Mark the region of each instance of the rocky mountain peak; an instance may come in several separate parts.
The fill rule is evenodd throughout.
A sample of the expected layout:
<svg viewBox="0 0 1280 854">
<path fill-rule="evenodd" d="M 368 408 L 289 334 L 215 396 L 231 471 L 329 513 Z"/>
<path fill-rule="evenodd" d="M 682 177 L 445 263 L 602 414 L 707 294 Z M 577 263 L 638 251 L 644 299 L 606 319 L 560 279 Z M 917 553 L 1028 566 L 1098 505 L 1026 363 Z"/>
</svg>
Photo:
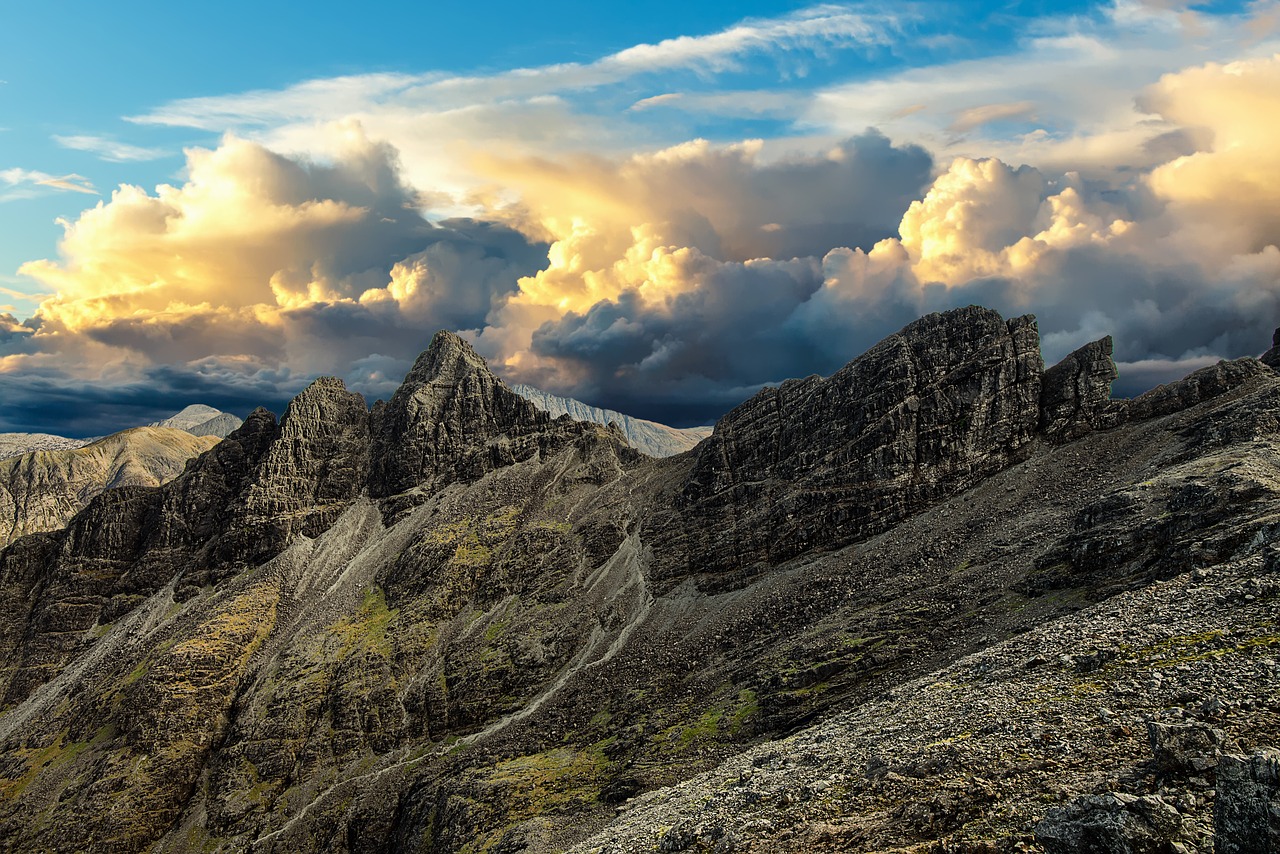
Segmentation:
<svg viewBox="0 0 1280 854">
<path fill-rule="evenodd" d="M 372 422 L 373 447 L 370 492 L 376 497 L 393 495 L 417 488 L 437 488 L 454 481 L 475 479 L 487 471 L 530 457 L 537 452 L 538 436 L 552 423 L 549 416 L 509 389 L 467 342 L 451 332 L 439 331 L 385 407 L 377 409 Z"/>
<path fill-rule="evenodd" d="M 1272 347 L 1261 356 L 1259 357 L 1260 361 L 1272 368 L 1280 368 L 1280 327 L 1273 332 Z"/>
<path fill-rule="evenodd" d="M 403 382 L 407 385 L 430 382 L 455 383 L 474 373 L 492 375 L 485 361 L 466 340 L 448 330 L 440 330 L 433 337 L 429 346 L 418 358 Z"/>
</svg>

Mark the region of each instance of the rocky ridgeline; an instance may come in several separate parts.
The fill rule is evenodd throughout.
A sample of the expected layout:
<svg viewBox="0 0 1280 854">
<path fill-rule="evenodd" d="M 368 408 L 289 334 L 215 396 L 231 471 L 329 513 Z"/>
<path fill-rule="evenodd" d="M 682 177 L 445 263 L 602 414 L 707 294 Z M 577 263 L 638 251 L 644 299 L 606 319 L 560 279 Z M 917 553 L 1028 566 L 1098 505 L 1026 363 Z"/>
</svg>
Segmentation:
<svg viewBox="0 0 1280 854">
<path fill-rule="evenodd" d="M 690 450 L 712 433 L 711 427 L 676 428 L 643 419 L 639 419 L 611 410 L 590 406 L 574 399 L 555 396 L 528 385 L 514 384 L 511 389 L 554 417 L 567 414 L 575 420 L 592 422 L 603 425 L 616 422 L 630 445 L 640 451 L 655 457 L 673 456 Z"/>
<path fill-rule="evenodd" d="M 974 307 L 920 319 L 830 377 L 768 388 L 723 418 L 695 453 L 652 460 L 629 448 L 617 430 L 556 417 L 509 390 L 462 339 L 439 332 L 390 401 L 368 410 L 339 380 L 321 378 L 299 395 L 279 419 L 262 409 L 163 487 L 122 487 L 97 496 L 63 530 L 20 538 L 0 554 L 0 839 L 16 851 L 560 851 L 602 828 L 605 850 L 876 850 L 937 844 L 939 852 L 1022 850 L 1100 810 L 1136 814 L 1165 796 L 1135 772 L 1137 746 L 1111 753 L 1088 707 L 1103 680 L 1076 678 L 1094 665 L 1052 665 L 1089 642 L 1127 740 L 1180 693 L 1143 688 L 1157 651 L 1191 649 L 1168 686 L 1191 686 L 1201 660 L 1226 697 L 1250 692 L 1249 706 L 1228 700 L 1213 725 L 1236 744 L 1264 747 L 1280 738 L 1273 692 L 1253 690 L 1272 644 L 1275 589 L 1257 580 L 1280 514 L 1280 377 L 1248 359 L 1214 366 L 1132 401 L 1111 401 L 1107 338 L 1043 371 L 1035 322 Z M 619 817 L 614 808 L 710 769 L 752 743 L 816 723 L 891 721 L 923 764 L 868 771 L 868 785 L 830 772 L 831 797 L 780 790 L 723 800 L 727 833 L 693 831 L 638 800 Z M 1252 782 L 1227 819 L 1253 827 L 1269 777 L 1265 760 L 1230 778 Z M 940 745 L 972 744 L 982 762 L 948 777 L 930 771 Z M 1170 837 L 1187 850 L 1209 850 L 1204 803 Z M 970 693 L 948 693 L 966 667 L 985 667 Z M 1220 601 L 1194 572 L 1230 580 Z M 792 804 L 823 802 L 824 813 L 793 812 Z M 1052 804 L 1038 797 L 1049 784 L 1063 792 Z"/>
</svg>

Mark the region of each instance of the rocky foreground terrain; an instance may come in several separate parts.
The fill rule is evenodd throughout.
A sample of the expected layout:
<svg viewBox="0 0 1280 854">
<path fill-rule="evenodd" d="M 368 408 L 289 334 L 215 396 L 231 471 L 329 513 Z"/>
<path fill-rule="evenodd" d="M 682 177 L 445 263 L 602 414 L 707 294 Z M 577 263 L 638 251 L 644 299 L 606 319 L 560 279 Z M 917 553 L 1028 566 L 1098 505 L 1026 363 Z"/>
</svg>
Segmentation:
<svg viewBox="0 0 1280 854">
<path fill-rule="evenodd" d="M 1110 400 L 1110 340 L 1092 343 L 1045 372 L 1035 322 L 974 307 L 920 319 L 826 379 L 811 377 L 764 391 L 725 416 L 694 451 L 660 460 L 636 452 L 611 428 L 550 416 L 506 388 L 460 338 L 440 332 L 390 400 L 371 409 L 334 379 L 317 380 L 278 418 L 262 409 L 163 487 L 124 486 L 99 495 L 62 530 L 19 538 L 0 553 L 0 843 L 9 851 L 436 852 L 661 851 L 1236 852 L 1277 850 L 1280 731 L 1277 531 L 1280 527 L 1280 376 L 1263 360 L 1225 362 L 1130 401 Z"/>
</svg>

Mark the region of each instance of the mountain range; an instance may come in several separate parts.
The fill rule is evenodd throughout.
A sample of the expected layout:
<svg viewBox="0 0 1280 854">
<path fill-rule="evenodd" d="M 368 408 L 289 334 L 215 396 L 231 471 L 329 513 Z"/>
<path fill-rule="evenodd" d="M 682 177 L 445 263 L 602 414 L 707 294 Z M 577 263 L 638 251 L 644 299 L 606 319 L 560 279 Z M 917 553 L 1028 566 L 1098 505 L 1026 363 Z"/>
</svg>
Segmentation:
<svg viewBox="0 0 1280 854">
<path fill-rule="evenodd" d="M 712 427 L 675 428 L 659 423 L 588 405 L 575 399 L 556 396 L 524 384 L 511 384 L 510 389 L 553 417 L 567 414 L 575 420 L 592 422 L 604 425 L 616 423 L 631 446 L 651 456 L 666 457 L 688 451 L 712 433 Z"/>
<path fill-rule="evenodd" d="M 60 529 L 93 498 L 108 489 L 126 485 L 157 486 L 180 474 L 188 460 L 203 452 L 242 423 L 238 417 L 204 405 L 189 406 L 169 419 L 98 438 L 72 439 L 46 434 L 0 434 L 0 547 L 25 534 Z"/>
<path fill-rule="evenodd" d="M 769 387 L 724 416 L 693 451 L 658 459 L 633 450 L 620 428 L 552 416 L 504 385 L 462 338 L 439 332 L 390 400 L 370 407 L 335 378 L 317 379 L 277 417 L 260 408 L 163 486 L 123 486 L 100 493 L 62 529 L 20 537 L 0 552 L 0 842 L 10 851 L 432 852 L 833 851 L 1274 851 L 1280 795 L 1277 599 L 1280 595 L 1280 375 L 1264 360 L 1225 361 L 1131 400 L 1112 400 L 1111 339 L 1097 340 L 1045 371 L 1035 321 L 973 307 L 920 318 L 833 374 Z"/>
</svg>

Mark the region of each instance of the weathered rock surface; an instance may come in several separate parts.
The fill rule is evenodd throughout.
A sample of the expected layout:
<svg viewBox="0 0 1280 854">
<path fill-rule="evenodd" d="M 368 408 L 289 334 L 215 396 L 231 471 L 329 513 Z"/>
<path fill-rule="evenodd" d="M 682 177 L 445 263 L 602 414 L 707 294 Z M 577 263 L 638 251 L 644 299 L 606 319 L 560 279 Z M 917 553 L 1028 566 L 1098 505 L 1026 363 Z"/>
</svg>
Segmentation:
<svg viewBox="0 0 1280 854">
<path fill-rule="evenodd" d="M 1280 850 L 1280 751 L 1269 749 L 1260 751 L 1249 757 L 1227 755 L 1222 758 L 1217 775 L 1217 796 L 1214 809 L 1216 854 L 1271 854 Z"/>
<path fill-rule="evenodd" d="M 586 421 L 604 425 L 616 423 L 631 446 L 648 455 L 658 457 L 672 456 L 690 450 L 712 433 L 712 427 L 676 428 L 643 419 L 636 418 L 611 410 L 591 406 L 575 399 L 556 396 L 524 384 L 513 384 L 510 389 L 555 418 L 565 414 L 577 421 Z"/>
<path fill-rule="evenodd" d="M 670 514 L 654 522 L 678 533 L 663 541 L 661 558 L 672 578 L 695 571 L 723 572 L 757 563 L 779 562 L 811 548 L 822 548 L 875 534 L 939 499 L 969 487 L 1021 457 L 1035 435 L 1039 416 L 1042 363 L 1034 318 L 1026 317 L 1006 321 L 993 311 L 972 307 L 922 318 L 879 344 L 826 380 L 814 376 L 766 389 L 722 418 L 700 452 Z"/>
<path fill-rule="evenodd" d="M 384 409 L 374 411 L 370 492 L 379 498 L 414 490 L 425 496 L 454 482 L 473 480 L 495 469 L 553 452 L 584 431 L 578 423 L 567 419 L 557 421 L 509 389 L 487 369 L 482 358 L 460 337 L 441 331 L 418 360 Z"/>
<path fill-rule="evenodd" d="M 1112 358 L 1113 346 L 1112 337 L 1108 336 L 1077 349 L 1044 373 L 1041 389 L 1039 430 L 1050 440 L 1059 442 L 1070 441 L 1095 430 L 1114 426 L 1119 420 L 1119 406 L 1111 400 L 1111 385 L 1118 375 Z"/>
<path fill-rule="evenodd" d="M 1277 328 L 1273 334 L 1272 347 L 1259 357 L 1259 361 L 1275 369 L 1280 368 L 1280 328 Z"/>
<path fill-rule="evenodd" d="M 188 461 L 209 448 L 216 439 L 195 437 L 185 432 L 163 428 L 136 428 L 103 438 L 80 448 L 36 451 L 0 461 L 0 547 L 25 534 L 59 529 L 95 496 L 107 489 L 129 485 L 156 486 L 179 475 Z"/>
<path fill-rule="evenodd" d="M 0 553 L 0 850 L 293 852 L 1010 851 L 1079 843 L 1090 832 L 1132 850 L 1209 851 L 1222 754 L 1280 743 L 1275 605 L 1280 592 L 1280 375 L 1230 362 L 1099 422 L 1103 351 L 1081 359 L 1047 398 L 1034 321 L 972 308 L 921 319 L 828 379 L 808 378 L 763 393 L 725 417 L 697 453 L 651 460 L 606 427 L 550 417 L 505 387 L 461 338 L 439 333 L 390 402 L 372 408 L 334 379 L 316 381 L 277 419 L 262 409 L 163 487 L 121 487 L 98 496 L 62 530 L 20 538 Z M 1055 423 L 1093 428 L 1068 442 Z"/>
<path fill-rule="evenodd" d="M 1175 808 L 1156 795 L 1111 794 L 1081 796 L 1064 807 L 1051 810 L 1035 829 L 1035 840 L 1050 854 L 1079 854 L 1084 851 L 1099 854 L 1163 854 L 1171 850 L 1171 845 L 1181 827 L 1182 818 Z"/>
</svg>

